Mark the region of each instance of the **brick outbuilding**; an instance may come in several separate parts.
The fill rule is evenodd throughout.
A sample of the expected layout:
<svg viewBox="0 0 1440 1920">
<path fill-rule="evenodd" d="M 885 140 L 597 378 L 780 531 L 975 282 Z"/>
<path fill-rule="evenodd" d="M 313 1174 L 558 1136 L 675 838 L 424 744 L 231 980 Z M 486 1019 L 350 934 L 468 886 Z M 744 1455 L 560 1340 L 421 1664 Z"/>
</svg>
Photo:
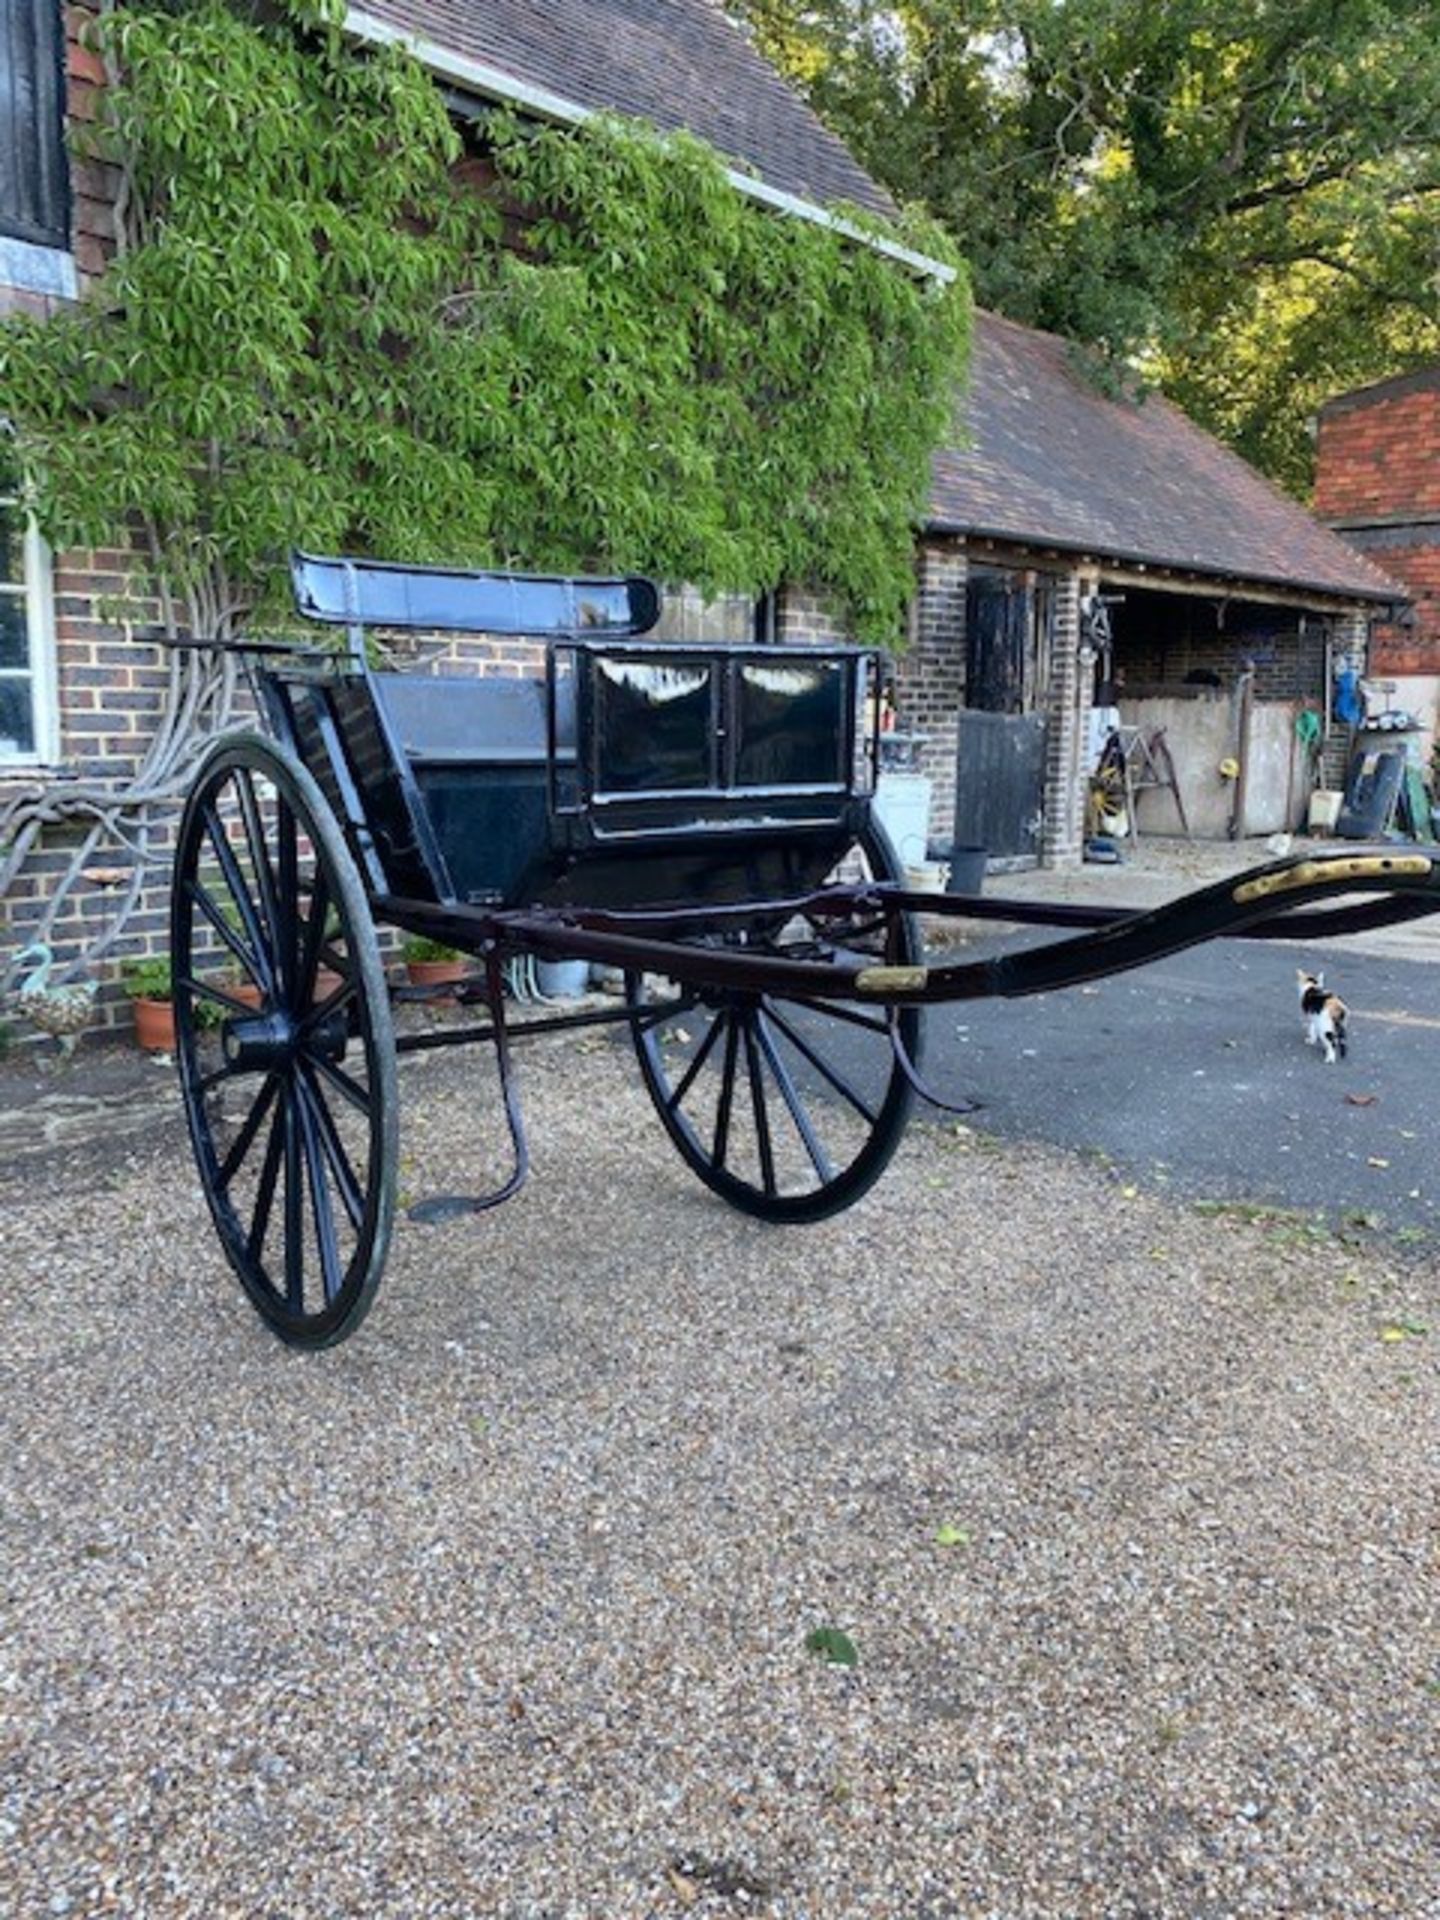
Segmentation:
<svg viewBox="0 0 1440 1920">
<path fill-rule="evenodd" d="M 1369 674 L 1383 686 L 1381 696 L 1420 718 L 1432 740 L 1440 724 L 1440 366 L 1393 378 L 1335 398 L 1321 410 L 1318 427 L 1315 513 L 1404 586 L 1412 604 L 1397 623 L 1378 624 L 1373 635 Z"/>
</svg>

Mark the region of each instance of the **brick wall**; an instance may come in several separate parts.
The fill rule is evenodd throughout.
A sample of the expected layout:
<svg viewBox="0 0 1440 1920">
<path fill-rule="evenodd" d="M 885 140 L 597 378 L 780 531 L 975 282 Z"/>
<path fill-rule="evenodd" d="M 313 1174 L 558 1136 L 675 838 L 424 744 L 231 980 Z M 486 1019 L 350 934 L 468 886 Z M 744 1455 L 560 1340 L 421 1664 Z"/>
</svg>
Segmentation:
<svg viewBox="0 0 1440 1920">
<path fill-rule="evenodd" d="M 1040 862 L 1048 868 L 1078 867 L 1082 859 L 1085 793 L 1082 694 L 1089 699 L 1089 671 L 1082 676 L 1079 658 L 1081 576 L 1073 572 L 1056 578 L 1054 588 L 1043 829 Z M 1085 591 L 1095 583 L 1085 580 Z"/>
<path fill-rule="evenodd" d="M 959 712 L 964 703 L 966 667 L 966 594 L 969 566 L 964 543 L 953 540 L 927 540 L 917 555 L 917 579 L 907 651 L 895 663 L 896 708 L 901 729 L 923 735 L 919 765 L 932 781 L 930 836 L 938 845 L 951 842 L 954 828 Z"/>
<path fill-rule="evenodd" d="M 1323 519 L 1334 522 L 1389 516 L 1440 515 L 1440 369 L 1398 379 L 1333 400 L 1323 408 L 1319 417 L 1314 511 Z"/>
<path fill-rule="evenodd" d="M 158 645 L 158 609 L 130 594 L 133 556 L 119 547 L 95 552 L 73 552 L 57 557 L 54 576 L 56 682 L 60 721 L 60 772 L 81 779 L 118 784 L 138 771 L 153 738 L 171 676 L 169 660 Z M 21 946 L 85 831 L 84 821 L 49 827 L 0 909 L 6 947 Z M 165 868 L 174 822 L 161 827 L 149 847 L 157 874 L 115 951 L 116 956 L 164 950 L 167 909 Z M 115 903 L 108 885 L 85 881 L 72 895 L 56 924 L 50 942 L 63 961 L 113 918 Z M 101 840 L 86 864 L 96 870 L 123 874 L 133 865 L 131 851 Z M 123 1004 L 111 967 L 101 1003 L 101 1024 L 115 1020 Z M 0 776 L 0 802 L 35 777 L 25 769 Z M 128 600 L 126 625 L 114 624 L 113 602 Z"/>
<path fill-rule="evenodd" d="M 1386 528 L 1341 528 L 1345 538 L 1364 551 L 1405 586 L 1414 604 L 1405 625 L 1377 623 L 1373 630 L 1368 671 L 1375 677 L 1432 676 L 1440 672 L 1440 518 L 1433 526 L 1422 523 Z M 1433 456 L 1440 467 L 1440 446 Z"/>
<path fill-rule="evenodd" d="M 818 645 L 848 644 L 852 638 L 841 613 L 827 597 L 799 587 L 786 586 L 777 593 L 775 609 L 775 638 L 781 644 Z"/>
<path fill-rule="evenodd" d="M 1375 677 L 1432 676 L 1440 672 L 1440 369 L 1430 369 L 1332 400 L 1320 413 L 1314 510 L 1409 590 L 1415 605 L 1411 624 L 1375 627 L 1369 669 Z"/>
<path fill-rule="evenodd" d="M 56 689 L 60 723 L 60 767 L 78 777 L 117 780 L 135 771 L 145 754 L 169 679 L 169 669 L 153 641 L 155 609 L 136 602 L 128 629 L 115 624 L 109 603 L 129 598 L 134 556 L 120 544 L 108 550 L 57 555 L 54 573 Z M 118 176 L 116 168 L 84 156 L 75 132 L 94 123 L 104 72 L 98 56 L 82 43 L 93 6 L 67 6 L 67 116 L 71 131 L 70 160 L 72 255 L 79 292 L 102 271 L 114 248 L 113 202 Z M 68 867 L 82 827 L 50 828 L 0 910 L 0 938 L 12 949 L 22 943 L 55 881 Z M 104 886 L 90 883 L 79 889 L 56 926 L 53 943 L 63 959 L 108 922 L 114 903 Z M 131 923 L 124 951 L 156 950 L 164 945 L 165 904 L 163 888 L 151 891 Z M 0 281 L 0 316 L 19 311 L 49 318 L 68 303 L 62 296 Z M 34 777 L 28 770 L 0 771 L 0 804 Z M 129 858 L 101 845 L 92 857 L 95 868 L 128 866 Z M 112 979 L 102 1004 L 102 1020 L 115 1019 L 117 998 Z M 163 838 L 155 850 L 164 858 Z"/>
</svg>

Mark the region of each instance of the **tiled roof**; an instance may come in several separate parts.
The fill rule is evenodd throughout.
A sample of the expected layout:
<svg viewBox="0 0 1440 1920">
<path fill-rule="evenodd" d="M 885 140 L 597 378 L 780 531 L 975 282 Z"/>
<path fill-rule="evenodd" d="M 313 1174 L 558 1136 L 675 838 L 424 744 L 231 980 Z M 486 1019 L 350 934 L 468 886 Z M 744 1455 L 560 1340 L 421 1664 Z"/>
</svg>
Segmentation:
<svg viewBox="0 0 1440 1920">
<path fill-rule="evenodd" d="M 973 445 L 936 458 L 931 499 L 931 526 L 1077 550 L 1111 561 L 1134 561 L 1239 580 L 1369 599 L 1404 599 L 1405 590 L 1157 394 L 1137 404 L 1105 398 L 1076 373 L 1065 341 L 988 314 L 978 313 L 967 422 Z"/>
<path fill-rule="evenodd" d="M 1373 405 L 1408 396 L 1413 393 L 1440 389 L 1440 368 L 1432 366 L 1393 376 L 1331 398 L 1319 408 L 1322 419 L 1353 411 L 1362 411 Z"/>
<path fill-rule="evenodd" d="M 772 187 L 821 206 L 845 201 L 881 213 L 894 212 L 893 203 L 712 0 L 361 0 L 355 11 L 470 61 L 502 70 L 510 78 L 590 110 L 609 109 L 647 120 L 662 128 L 687 128 L 707 141 L 735 163 L 754 169 Z"/>
</svg>

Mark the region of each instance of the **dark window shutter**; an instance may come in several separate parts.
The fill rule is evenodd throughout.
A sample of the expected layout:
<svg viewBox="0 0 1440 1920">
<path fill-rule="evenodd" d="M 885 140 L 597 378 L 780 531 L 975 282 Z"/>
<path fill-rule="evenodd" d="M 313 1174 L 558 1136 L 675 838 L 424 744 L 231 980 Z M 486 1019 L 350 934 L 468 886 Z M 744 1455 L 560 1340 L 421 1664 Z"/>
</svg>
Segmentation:
<svg viewBox="0 0 1440 1920">
<path fill-rule="evenodd" d="M 64 140 L 65 50 L 61 0 L 0 0 L 0 233 L 45 245 L 68 247 L 69 204 L 68 177 Z"/>
</svg>

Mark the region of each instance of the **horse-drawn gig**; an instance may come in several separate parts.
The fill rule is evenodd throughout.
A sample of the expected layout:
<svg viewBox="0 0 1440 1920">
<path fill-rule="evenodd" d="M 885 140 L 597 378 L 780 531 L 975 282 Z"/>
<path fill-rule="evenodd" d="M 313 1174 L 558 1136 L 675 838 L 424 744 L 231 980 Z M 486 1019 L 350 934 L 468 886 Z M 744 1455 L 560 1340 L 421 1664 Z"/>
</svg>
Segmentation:
<svg viewBox="0 0 1440 1920">
<path fill-rule="evenodd" d="M 511 1174 L 489 1195 L 413 1208 L 419 1214 L 486 1208 L 518 1190 L 528 1163 L 510 1045 L 524 1035 L 608 1023 L 628 1027 L 647 1094 L 683 1161 L 722 1199 L 767 1221 L 817 1221 L 861 1197 L 893 1155 L 921 1080 L 922 1009 L 931 1002 L 1043 992 L 1133 967 L 1217 935 L 1328 937 L 1440 909 L 1440 880 L 1429 854 L 1393 847 L 1279 862 L 1146 914 L 911 892 L 871 808 L 877 758 L 873 656 L 851 648 L 698 645 L 646 639 L 660 608 L 651 582 L 468 573 L 299 556 L 293 574 L 301 613 L 344 630 L 343 645 L 242 644 L 268 730 L 217 739 L 198 772 L 178 831 L 171 930 L 179 1077 L 201 1179 L 225 1254 L 261 1315 L 288 1341 L 325 1346 L 359 1325 L 381 1277 L 395 1211 L 398 1164 L 397 1052 L 472 1044 L 494 1047 L 513 1153 Z M 475 958 L 458 996 L 480 1010 L 477 1020 L 396 1033 L 378 928 L 431 937 Z M 543 679 L 379 671 L 370 660 L 368 630 L 516 635 L 547 642 Z M 506 963 L 522 955 L 599 962 L 624 974 L 624 998 L 613 1005 L 515 1018 L 505 996 Z M 981 961 L 925 960 L 919 913 L 1058 924 L 1066 938 Z M 1299 915 L 1326 893 L 1366 896 Z"/>
</svg>

